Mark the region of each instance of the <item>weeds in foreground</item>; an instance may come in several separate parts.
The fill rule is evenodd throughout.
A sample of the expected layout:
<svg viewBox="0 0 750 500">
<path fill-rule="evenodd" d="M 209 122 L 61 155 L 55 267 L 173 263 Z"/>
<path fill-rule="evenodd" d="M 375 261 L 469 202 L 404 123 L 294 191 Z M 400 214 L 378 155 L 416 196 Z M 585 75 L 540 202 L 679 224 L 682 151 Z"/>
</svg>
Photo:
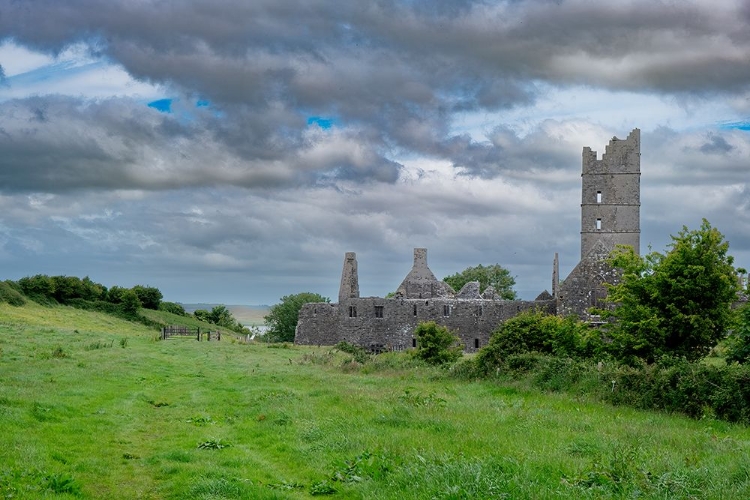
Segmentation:
<svg viewBox="0 0 750 500">
<path fill-rule="evenodd" d="M 198 444 L 198 449 L 213 450 L 219 450 L 230 447 L 232 445 L 227 442 L 220 439 L 211 438 Z"/>
</svg>

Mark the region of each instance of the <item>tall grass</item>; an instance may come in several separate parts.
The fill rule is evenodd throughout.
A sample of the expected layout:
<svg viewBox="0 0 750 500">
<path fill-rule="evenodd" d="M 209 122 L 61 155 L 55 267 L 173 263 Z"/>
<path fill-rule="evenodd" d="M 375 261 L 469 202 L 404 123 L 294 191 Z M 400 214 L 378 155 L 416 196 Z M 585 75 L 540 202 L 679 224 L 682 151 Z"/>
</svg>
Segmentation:
<svg viewBox="0 0 750 500">
<path fill-rule="evenodd" d="M 268 349 L 265 345 L 173 339 L 159 342 L 154 330 L 105 315 L 63 307 L 45 308 L 32 304 L 19 307 L 0 304 L 0 498 L 38 498 L 297 499 L 317 497 L 377 499 L 468 498 L 750 498 L 750 432 L 746 428 L 711 419 L 695 420 L 593 402 L 584 395 L 570 396 L 492 382 L 460 380 L 446 376 L 444 370 L 421 365 L 408 356 L 389 354 L 355 366 L 349 354 L 326 348 Z M 58 346 L 66 356 L 52 356 Z"/>
</svg>

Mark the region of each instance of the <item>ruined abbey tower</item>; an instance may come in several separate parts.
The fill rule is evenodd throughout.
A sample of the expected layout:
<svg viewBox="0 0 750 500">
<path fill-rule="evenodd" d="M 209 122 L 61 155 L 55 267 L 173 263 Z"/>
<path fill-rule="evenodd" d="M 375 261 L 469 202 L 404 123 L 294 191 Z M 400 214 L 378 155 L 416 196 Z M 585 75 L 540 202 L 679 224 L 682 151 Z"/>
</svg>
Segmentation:
<svg viewBox="0 0 750 500">
<path fill-rule="evenodd" d="M 605 261 L 616 244 L 631 245 L 638 254 L 640 243 L 640 130 L 634 129 L 625 140 L 613 138 L 600 158 L 588 147 L 583 148 L 581 215 L 581 259 L 566 279 L 560 282 L 558 254 L 554 258 L 552 274 L 552 294 L 544 290 L 534 301 L 502 300 L 491 287 L 480 294 L 478 282 L 468 283 L 460 290 L 454 290 L 446 283 L 437 279 L 427 265 L 427 249 L 415 248 L 412 268 L 397 289 L 393 298 L 360 297 L 356 253 L 345 253 L 337 304 L 319 303 L 304 305 L 300 311 L 294 343 L 303 344 L 333 345 L 343 340 L 375 351 L 408 349 L 417 346 L 413 333 L 418 324 L 425 321 L 434 321 L 451 329 L 458 335 L 466 351 L 475 351 L 485 345 L 499 324 L 524 311 L 539 310 L 561 315 L 576 315 L 585 320 L 597 321 L 590 313 L 590 308 L 602 306 L 607 292 L 606 283 L 615 283 L 619 275 Z"/>
<path fill-rule="evenodd" d="M 581 260 L 600 242 L 611 249 L 617 244 L 630 245 L 639 254 L 640 239 L 640 129 L 634 129 L 624 141 L 613 137 L 600 159 L 596 158 L 598 153 L 584 146 L 582 162 L 581 242 Z"/>
<path fill-rule="evenodd" d="M 630 245 L 639 255 L 640 243 L 640 129 L 634 129 L 625 140 L 614 137 L 606 147 L 601 159 L 597 159 L 597 152 L 587 147 L 583 147 L 582 168 L 581 236 L 581 260 L 566 279 L 556 287 L 557 310 L 560 315 L 574 314 L 587 320 L 589 308 L 603 306 L 603 300 L 607 294 L 606 284 L 613 284 L 617 279 L 617 273 L 605 261 L 617 244 Z"/>
</svg>

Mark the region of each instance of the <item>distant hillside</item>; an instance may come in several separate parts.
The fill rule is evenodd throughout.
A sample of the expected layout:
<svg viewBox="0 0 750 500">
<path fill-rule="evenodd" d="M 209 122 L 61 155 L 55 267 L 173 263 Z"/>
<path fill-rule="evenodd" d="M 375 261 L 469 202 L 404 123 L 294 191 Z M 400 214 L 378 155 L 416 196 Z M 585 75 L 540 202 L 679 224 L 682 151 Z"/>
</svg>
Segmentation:
<svg viewBox="0 0 750 500">
<path fill-rule="evenodd" d="M 242 324 L 246 326 L 256 326 L 264 324 L 264 316 L 268 314 L 270 306 L 264 305 L 225 305 L 235 318 Z M 181 303 L 187 313 L 192 313 L 196 310 L 201 309 L 210 311 L 214 307 L 221 304 L 198 303 L 190 304 Z"/>
</svg>

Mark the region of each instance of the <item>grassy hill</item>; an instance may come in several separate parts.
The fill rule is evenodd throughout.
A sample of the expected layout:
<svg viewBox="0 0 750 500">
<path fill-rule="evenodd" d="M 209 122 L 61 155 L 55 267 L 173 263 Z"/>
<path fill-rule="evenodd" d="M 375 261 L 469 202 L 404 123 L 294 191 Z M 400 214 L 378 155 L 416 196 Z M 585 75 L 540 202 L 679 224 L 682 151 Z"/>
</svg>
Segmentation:
<svg viewBox="0 0 750 500">
<path fill-rule="evenodd" d="M 750 429 L 712 420 L 698 420 L 614 407 L 560 394 L 547 394 L 483 382 L 468 382 L 451 379 L 438 369 L 417 366 L 403 355 L 389 354 L 364 367 L 344 362 L 344 355 L 307 347 L 271 348 L 265 345 L 174 339 L 160 342 L 156 330 L 105 315 L 63 307 L 0 305 L 0 465 L 0 498 L 241 499 L 301 499 L 326 494 L 333 498 L 377 499 L 572 498 L 659 498 L 744 499 L 750 497 Z"/>
</svg>

